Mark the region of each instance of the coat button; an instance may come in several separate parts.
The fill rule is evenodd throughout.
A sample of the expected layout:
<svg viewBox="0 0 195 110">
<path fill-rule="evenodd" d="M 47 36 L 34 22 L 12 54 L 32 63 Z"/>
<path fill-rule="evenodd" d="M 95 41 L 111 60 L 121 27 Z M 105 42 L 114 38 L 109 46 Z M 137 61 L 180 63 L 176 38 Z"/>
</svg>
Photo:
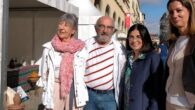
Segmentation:
<svg viewBox="0 0 195 110">
<path fill-rule="evenodd" d="M 133 87 L 133 84 L 130 84 L 130 87 Z"/>
</svg>

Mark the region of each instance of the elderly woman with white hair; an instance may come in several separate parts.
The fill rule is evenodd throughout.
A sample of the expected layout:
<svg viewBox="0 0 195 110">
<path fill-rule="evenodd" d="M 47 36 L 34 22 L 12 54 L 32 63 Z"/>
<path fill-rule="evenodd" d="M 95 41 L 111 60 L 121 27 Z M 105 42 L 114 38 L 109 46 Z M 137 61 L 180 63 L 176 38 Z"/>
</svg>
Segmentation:
<svg viewBox="0 0 195 110">
<path fill-rule="evenodd" d="M 39 69 L 40 78 L 38 82 L 37 83 L 38 86 L 43 87 L 43 89 L 42 102 L 45 107 L 46 110 L 77 110 L 78 108 L 75 103 L 75 98 L 73 82 L 73 65 L 74 55 L 77 51 L 81 50 L 84 46 L 84 42 L 75 38 L 75 34 L 77 30 L 78 20 L 78 18 L 73 14 L 67 13 L 62 16 L 61 16 L 59 20 L 56 34 L 53 37 L 51 41 L 44 44 L 43 46 L 44 48 Z"/>
</svg>

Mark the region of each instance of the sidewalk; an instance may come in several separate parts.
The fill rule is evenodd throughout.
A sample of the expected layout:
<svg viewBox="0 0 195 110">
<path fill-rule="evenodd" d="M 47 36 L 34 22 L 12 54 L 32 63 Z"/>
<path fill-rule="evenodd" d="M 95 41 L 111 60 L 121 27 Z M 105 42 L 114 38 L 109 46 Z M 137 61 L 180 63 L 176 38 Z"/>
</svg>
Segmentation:
<svg viewBox="0 0 195 110">
<path fill-rule="evenodd" d="M 23 103 L 25 106 L 25 110 L 44 110 L 43 107 L 42 103 L 41 105 L 42 90 L 41 88 L 37 88 L 36 90 L 32 90 L 27 93 L 27 94 L 29 98 L 27 101 L 23 102 Z"/>
</svg>

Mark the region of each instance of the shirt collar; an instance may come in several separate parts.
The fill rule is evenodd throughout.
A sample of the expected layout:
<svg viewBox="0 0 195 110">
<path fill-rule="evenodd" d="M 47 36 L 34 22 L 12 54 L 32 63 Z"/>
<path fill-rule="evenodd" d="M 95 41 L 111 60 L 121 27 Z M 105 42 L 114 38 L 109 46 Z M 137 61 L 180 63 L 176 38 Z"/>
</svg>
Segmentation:
<svg viewBox="0 0 195 110">
<path fill-rule="evenodd" d="M 142 54 L 139 54 L 138 59 L 142 59 L 140 60 L 145 59 L 146 55 L 144 53 L 140 53 Z M 131 51 L 130 54 L 129 59 L 133 60 L 133 51 Z"/>
</svg>

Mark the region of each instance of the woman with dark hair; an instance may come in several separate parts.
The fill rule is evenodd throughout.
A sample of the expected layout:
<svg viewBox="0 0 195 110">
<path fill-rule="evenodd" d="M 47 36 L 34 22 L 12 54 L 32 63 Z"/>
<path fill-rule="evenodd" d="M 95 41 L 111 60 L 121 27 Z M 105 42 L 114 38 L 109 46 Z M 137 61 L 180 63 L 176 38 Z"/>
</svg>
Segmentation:
<svg viewBox="0 0 195 110">
<path fill-rule="evenodd" d="M 191 0 L 169 0 L 167 4 L 167 8 L 169 13 L 170 32 L 169 41 L 171 43 L 170 46 L 168 53 L 168 58 L 167 62 L 168 70 L 166 73 L 169 75 L 167 80 L 166 87 L 166 91 L 167 95 L 166 100 L 166 109 L 169 110 L 195 110 L 195 14 L 194 12 L 195 10 Z"/>
<path fill-rule="evenodd" d="M 135 24 L 129 29 L 126 42 L 127 51 L 128 51 L 127 57 L 127 61 L 126 70 L 124 75 L 123 86 L 122 100 L 123 100 L 121 108 L 123 110 L 158 110 L 163 109 L 160 104 L 162 86 L 163 64 L 160 58 L 159 54 L 157 54 L 153 47 L 149 32 L 145 26 L 141 24 Z"/>
</svg>

